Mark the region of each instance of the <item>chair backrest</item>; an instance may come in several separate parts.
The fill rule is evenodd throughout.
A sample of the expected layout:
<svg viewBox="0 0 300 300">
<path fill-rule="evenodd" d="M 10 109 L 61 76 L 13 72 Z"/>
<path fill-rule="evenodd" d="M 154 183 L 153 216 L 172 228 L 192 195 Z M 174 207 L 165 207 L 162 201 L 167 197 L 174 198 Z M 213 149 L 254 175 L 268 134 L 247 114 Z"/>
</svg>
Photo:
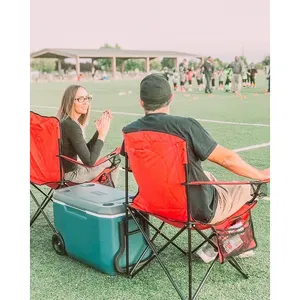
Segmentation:
<svg viewBox="0 0 300 300">
<path fill-rule="evenodd" d="M 137 132 L 124 134 L 124 138 L 125 152 L 127 153 L 131 169 L 138 185 L 139 191 L 133 202 L 133 206 L 138 209 L 160 216 L 176 221 L 187 221 L 187 202 L 186 187 L 181 184 L 186 182 L 187 149 L 185 140 L 179 137 L 169 134 L 159 132 L 147 131 L 141 131 Z"/>
<path fill-rule="evenodd" d="M 60 151 L 60 121 L 55 117 L 42 116 L 34 112 L 30 112 L 30 182 L 40 185 L 50 183 L 60 182 L 62 177 L 62 170 L 59 157 Z"/>
</svg>

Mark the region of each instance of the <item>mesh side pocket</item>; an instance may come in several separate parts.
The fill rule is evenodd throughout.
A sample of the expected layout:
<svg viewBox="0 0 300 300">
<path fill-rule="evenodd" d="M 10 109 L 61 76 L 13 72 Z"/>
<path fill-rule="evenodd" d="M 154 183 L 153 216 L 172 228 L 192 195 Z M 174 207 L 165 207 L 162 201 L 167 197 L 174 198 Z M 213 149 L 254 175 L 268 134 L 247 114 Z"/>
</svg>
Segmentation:
<svg viewBox="0 0 300 300">
<path fill-rule="evenodd" d="M 257 244 L 255 239 L 254 232 L 253 224 L 250 211 L 247 211 L 225 227 L 217 226 L 213 227 L 216 234 L 220 262 L 223 263 L 227 259 L 233 256 L 235 256 L 248 251 L 252 249 L 256 248 Z"/>
</svg>

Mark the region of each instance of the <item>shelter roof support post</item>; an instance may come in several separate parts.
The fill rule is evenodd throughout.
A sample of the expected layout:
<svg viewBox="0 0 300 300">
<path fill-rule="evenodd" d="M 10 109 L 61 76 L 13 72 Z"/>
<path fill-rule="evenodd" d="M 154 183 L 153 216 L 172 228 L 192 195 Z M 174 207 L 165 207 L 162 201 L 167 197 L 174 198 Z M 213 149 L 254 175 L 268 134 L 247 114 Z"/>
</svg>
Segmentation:
<svg viewBox="0 0 300 300">
<path fill-rule="evenodd" d="M 63 77 L 61 65 L 61 61 L 63 60 L 59 59 L 58 60 L 58 69 L 59 79 L 61 80 Z"/>
<path fill-rule="evenodd" d="M 79 82 L 80 78 L 80 63 L 79 56 L 76 56 L 76 67 L 77 79 Z"/>
<path fill-rule="evenodd" d="M 116 77 L 116 57 L 113 57 L 112 60 L 112 78 L 115 79 Z"/>
<path fill-rule="evenodd" d="M 123 75 L 125 68 L 125 61 L 128 59 L 124 59 L 122 61 L 121 68 L 121 72 Z"/>
<path fill-rule="evenodd" d="M 150 58 L 148 57 L 146 57 L 146 72 L 149 73 L 150 73 Z"/>
<path fill-rule="evenodd" d="M 95 59 L 92 58 L 91 61 L 91 68 L 92 78 L 95 79 L 95 68 L 94 63 Z"/>
</svg>

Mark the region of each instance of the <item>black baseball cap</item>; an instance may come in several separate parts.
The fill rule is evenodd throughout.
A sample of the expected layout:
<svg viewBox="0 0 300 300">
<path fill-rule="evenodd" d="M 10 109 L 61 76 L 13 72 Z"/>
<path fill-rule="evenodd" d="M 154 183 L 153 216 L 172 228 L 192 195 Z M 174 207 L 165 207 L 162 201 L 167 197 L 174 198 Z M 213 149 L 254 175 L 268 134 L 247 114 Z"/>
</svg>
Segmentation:
<svg viewBox="0 0 300 300">
<path fill-rule="evenodd" d="M 161 104 L 167 102 L 171 97 L 171 88 L 168 81 L 167 81 L 163 75 L 158 73 L 154 73 L 147 76 L 141 81 L 140 86 L 140 97 L 142 101 L 148 104 Z"/>
</svg>

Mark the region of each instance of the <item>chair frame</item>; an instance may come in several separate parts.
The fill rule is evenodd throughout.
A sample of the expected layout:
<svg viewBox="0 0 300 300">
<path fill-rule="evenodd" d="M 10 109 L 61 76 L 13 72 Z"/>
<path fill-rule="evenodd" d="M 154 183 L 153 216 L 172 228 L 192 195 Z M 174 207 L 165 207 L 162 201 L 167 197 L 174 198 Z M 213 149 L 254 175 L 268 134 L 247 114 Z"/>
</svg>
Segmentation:
<svg viewBox="0 0 300 300">
<path fill-rule="evenodd" d="M 187 221 L 181 223 L 182 227 L 171 239 L 161 232 L 162 229 L 166 223 L 172 226 L 172 221 L 165 218 L 162 218 L 153 214 L 136 209 L 131 206 L 128 189 L 128 174 L 133 171 L 129 167 L 128 155 L 125 152 L 125 194 L 126 200 L 125 204 L 126 208 L 126 222 L 125 226 L 126 244 L 126 275 L 131 278 L 132 278 L 142 270 L 156 257 L 158 261 L 172 285 L 182 300 L 186 299 L 174 280 L 166 266 L 162 261 L 159 254 L 171 244 L 184 254 L 188 256 L 188 300 L 193 300 L 197 298 L 203 286 L 219 257 L 219 252 L 215 259 L 211 262 L 209 267 L 193 294 L 192 277 L 192 254 L 196 252 L 199 248 L 207 242 L 217 251 L 218 247 L 212 239 L 216 234 L 214 226 L 209 224 L 201 224 L 200 222 L 192 220 L 190 211 L 189 188 L 192 185 L 198 185 L 202 184 L 213 185 L 217 184 L 230 185 L 249 184 L 257 186 L 249 203 L 249 213 L 251 219 L 251 209 L 256 205 L 257 201 L 256 199 L 259 194 L 260 187 L 270 180 L 260 181 L 241 181 L 227 182 L 223 181 L 185 182 L 181 184 L 186 187 L 187 209 Z M 134 265 L 130 267 L 129 264 L 129 249 L 128 236 L 130 233 L 128 230 L 128 217 L 132 218 L 143 235 L 148 246 Z M 188 237 L 188 248 L 186 252 L 173 241 L 187 229 Z M 231 257 L 226 260 L 247 280 L 249 276 L 243 269 L 234 257 Z M 196 230 L 204 240 L 201 244 L 192 250 L 192 230 Z M 138 219 L 142 218 L 155 232 L 152 238 L 145 232 L 144 228 L 140 225 Z M 155 240 L 158 235 L 162 236 L 168 242 L 158 250 L 154 243 Z M 162 222 L 158 228 L 149 221 L 149 215 L 162 220 Z M 146 260 L 142 260 L 149 247 L 152 249 L 152 255 Z M 202 230 L 212 229 L 212 232 L 208 237 Z M 187 181 L 188 168 L 188 164 L 185 164 L 185 177 Z M 217 224 L 219 225 L 231 218 L 230 217 L 225 220 Z M 199 224 L 201 228 L 199 230 Z"/>
<path fill-rule="evenodd" d="M 95 178 L 91 182 L 97 181 L 102 177 L 106 178 L 106 183 L 107 183 L 114 187 L 113 183 L 108 175 L 117 167 L 115 165 L 117 156 L 120 152 L 120 147 L 116 148 L 113 152 L 110 153 L 98 160 L 94 166 L 87 166 L 73 159 L 68 157 L 61 154 L 61 149 L 62 147 L 61 140 L 59 137 L 58 142 L 58 154 L 55 156 L 59 157 L 59 163 L 60 177 L 59 181 L 40 184 L 30 181 L 30 185 L 38 191 L 46 197 L 40 203 L 30 188 L 30 195 L 36 204 L 38 208 L 30 220 L 30 226 L 31 228 L 38 217 L 42 214 L 53 232 L 56 232 L 55 228 L 44 211 L 49 202 L 52 201 L 53 195 L 55 190 L 73 185 L 77 185 L 77 183 L 70 182 L 64 179 L 64 173 L 62 164 L 62 160 L 64 159 L 71 162 L 75 164 L 84 166 L 88 168 L 92 168 L 103 163 L 108 160 L 112 161 L 112 166 L 109 170 L 105 169 Z M 61 138 L 61 128 L 59 120 L 53 116 L 50 117 L 41 115 L 32 111 L 30 112 L 41 117 L 57 119 L 59 126 L 60 136 Z M 43 192 L 38 186 L 46 186 L 50 188 L 48 193 Z"/>
</svg>

